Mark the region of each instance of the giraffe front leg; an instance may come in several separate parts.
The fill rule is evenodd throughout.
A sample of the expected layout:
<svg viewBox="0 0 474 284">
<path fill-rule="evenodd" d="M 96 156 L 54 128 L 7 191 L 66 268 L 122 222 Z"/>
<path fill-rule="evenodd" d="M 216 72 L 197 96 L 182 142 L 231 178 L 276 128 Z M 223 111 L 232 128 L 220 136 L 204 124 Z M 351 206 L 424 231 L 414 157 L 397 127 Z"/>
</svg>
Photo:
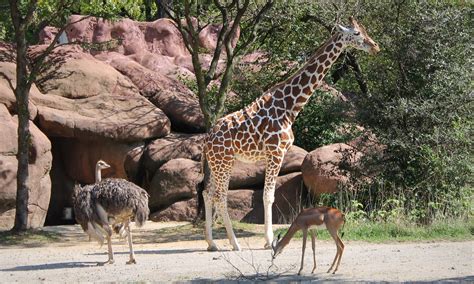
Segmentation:
<svg viewBox="0 0 474 284">
<path fill-rule="evenodd" d="M 212 231 L 213 215 L 212 210 L 213 206 L 212 201 L 212 197 L 208 190 L 204 190 L 203 192 L 203 196 L 205 205 L 205 215 L 206 219 L 205 228 L 205 237 L 208 244 L 208 246 L 207 250 L 210 251 L 217 251 L 218 249 L 216 245 L 213 240 Z"/>
<path fill-rule="evenodd" d="M 272 206 L 274 202 L 275 196 L 275 192 L 276 178 L 280 170 L 283 159 L 285 152 L 275 151 L 268 153 L 266 157 L 266 168 L 265 181 L 263 201 L 264 205 L 265 237 L 265 249 L 271 249 L 271 245 L 273 240 L 272 219 Z"/>
<path fill-rule="evenodd" d="M 267 187 L 267 183 L 265 183 L 264 195 L 263 200 L 264 205 L 264 209 L 265 235 L 265 244 L 264 248 L 267 249 L 271 249 L 271 245 L 273 240 L 272 219 L 272 205 L 274 201 L 274 198 L 275 184 L 273 181 L 273 188 Z"/>
</svg>

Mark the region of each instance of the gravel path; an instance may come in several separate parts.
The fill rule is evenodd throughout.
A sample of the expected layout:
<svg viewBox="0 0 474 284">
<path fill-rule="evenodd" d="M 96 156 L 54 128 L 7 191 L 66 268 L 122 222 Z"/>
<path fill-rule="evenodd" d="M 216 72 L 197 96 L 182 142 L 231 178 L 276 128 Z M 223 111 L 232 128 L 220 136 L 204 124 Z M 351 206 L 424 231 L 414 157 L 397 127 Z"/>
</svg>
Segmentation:
<svg viewBox="0 0 474 284">
<path fill-rule="evenodd" d="M 336 249 L 334 243 L 327 241 L 316 241 L 316 256 L 318 264 L 315 274 L 311 274 L 312 262 L 310 239 L 306 250 L 305 267 L 301 276 L 297 276 L 301 254 L 301 240 L 293 240 L 272 265 L 270 251 L 262 249 L 264 241 L 262 237 L 239 237 L 243 252 L 231 252 L 226 240 L 217 240 L 218 246 L 225 250 L 220 252 L 205 252 L 206 243 L 202 240 L 157 243 L 143 242 L 143 235 L 159 227 L 177 225 L 173 223 L 158 224 L 149 222 L 142 230 L 136 232 L 137 243 L 135 247 L 137 265 L 125 265 L 128 258 L 128 248 L 124 241 L 114 240 L 115 265 L 97 266 L 97 262 L 107 260 L 106 245 L 101 248 L 94 242 L 87 242 L 87 238 L 78 226 L 68 226 L 48 227 L 47 230 L 59 232 L 65 236 L 60 241 L 39 247 L 0 246 L 0 282 L 99 282 L 152 281 L 221 280 L 240 279 L 285 281 L 289 280 L 360 281 L 378 282 L 383 281 L 435 281 L 439 280 L 452 281 L 474 281 L 473 241 L 459 242 L 403 243 L 374 244 L 345 241 L 346 247 L 339 270 L 335 275 L 325 273 L 335 254 Z"/>
</svg>

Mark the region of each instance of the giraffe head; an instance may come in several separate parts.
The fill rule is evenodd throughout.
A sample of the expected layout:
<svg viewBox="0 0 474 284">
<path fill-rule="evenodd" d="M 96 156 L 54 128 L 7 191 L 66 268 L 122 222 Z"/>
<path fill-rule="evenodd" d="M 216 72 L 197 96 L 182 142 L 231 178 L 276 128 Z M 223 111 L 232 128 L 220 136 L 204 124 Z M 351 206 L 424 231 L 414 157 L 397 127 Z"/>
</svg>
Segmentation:
<svg viewBox="0 0 474 284">
<path fill-rule="evenodd" d="M 373 55 L 379 52 L 380 48 L 377 43 L 373 41 L 367 33 L 364 26 L 360 24 L 351 16 L 349 19 L 351 26 L 349 27 L 345 27 L 338 24 L 339 31 L 344 35 L 348 45 L 357 49 L 362 50 L 369 53 L 369 54 Z"/>
</svg>

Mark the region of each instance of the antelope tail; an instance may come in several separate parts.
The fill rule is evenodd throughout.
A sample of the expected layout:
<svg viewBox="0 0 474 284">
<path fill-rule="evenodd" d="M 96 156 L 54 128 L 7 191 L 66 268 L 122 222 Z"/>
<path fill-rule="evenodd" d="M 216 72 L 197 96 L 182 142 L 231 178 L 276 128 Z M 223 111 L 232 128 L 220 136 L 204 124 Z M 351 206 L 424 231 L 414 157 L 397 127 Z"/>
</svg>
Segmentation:
<svg viewBox="0 0 474 284">
<path fill-rule="evenodd" d="M 346 221 L 345 214 L 342 214 L 342 217 L 344 222 L 341 229 L 341 238 L 343 238 L 344 234 L 344 228 Z"/>
</svg>

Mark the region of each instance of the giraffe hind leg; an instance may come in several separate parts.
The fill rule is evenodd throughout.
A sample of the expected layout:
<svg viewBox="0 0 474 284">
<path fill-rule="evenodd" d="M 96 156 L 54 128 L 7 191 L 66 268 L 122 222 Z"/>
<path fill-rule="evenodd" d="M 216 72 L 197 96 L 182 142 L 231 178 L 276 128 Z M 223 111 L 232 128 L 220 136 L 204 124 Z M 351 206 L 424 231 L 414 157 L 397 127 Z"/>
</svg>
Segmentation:
<svg viewBox="0 0 474 284">
<path fill-rule="evenodd" d="M 227 236 L 232 246 L 234 251 L 240 251 L 241 249 L 234 232 L 233 230 L 231 221 L 228 213 L 227 206 L 227 198 L 225 197 L 216 204 L 219 214 L 223 219 L 227 234 Z"/>
<path fill-rule="evenodd" d="M 214 188 L 213 194 L 210 199 L 214 204 L 216 208 L 217 213 L 222 217 L 226 230 L 228 239 L 233 247 L 233 250 L 240 251 L 241 249 L 233 230 L 230 218 L 228 213 L 227 202 L 227 196 L 230 177 L 233 161 L 225 160 L 221 160 L 219 164 L 211 167 L 212 177 Z M 209 214 L 209 219 L 206 211 L 206 224 L 210 223 L 210 227 L 212 223 L 212 214 Z"/>
</svg>

